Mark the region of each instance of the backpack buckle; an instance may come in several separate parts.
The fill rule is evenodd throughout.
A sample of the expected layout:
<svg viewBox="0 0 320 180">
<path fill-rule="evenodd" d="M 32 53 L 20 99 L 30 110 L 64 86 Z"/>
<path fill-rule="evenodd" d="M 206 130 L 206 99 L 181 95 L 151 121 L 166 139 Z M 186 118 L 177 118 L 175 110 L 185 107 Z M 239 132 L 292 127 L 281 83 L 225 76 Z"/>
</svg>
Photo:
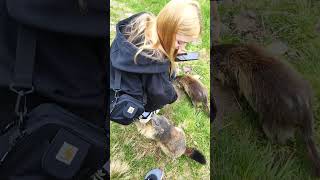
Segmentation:
<svg viewBox="0 0 320 180">
<path fill-rule="evenodd" d="M 120 90 L 121 89 L 113 89 L 114 91 L 114 98 L 115 96 L 114 102 L 118 102 L 116 101 L 118 100 L 120 96 L 119 97 L 120 92 L 119 94 Z"/>
<path fill-rule="evenodd" d="M 27 109 L 26 102 L 27 101 L 26 96 L 34 91 L 34 87 L 33 86 L 29 87 L 20 87 L 16 85 L 13 83 L 11 83 L 10 86 L 10 90 L 11 90 L 17 94 L 17 97 L 15 107 L 15 114 L 19 117 L 18 124 L 20 129 L 22 129 L 23 125 L 24 117 L 27 113 Z"/>
</svg>

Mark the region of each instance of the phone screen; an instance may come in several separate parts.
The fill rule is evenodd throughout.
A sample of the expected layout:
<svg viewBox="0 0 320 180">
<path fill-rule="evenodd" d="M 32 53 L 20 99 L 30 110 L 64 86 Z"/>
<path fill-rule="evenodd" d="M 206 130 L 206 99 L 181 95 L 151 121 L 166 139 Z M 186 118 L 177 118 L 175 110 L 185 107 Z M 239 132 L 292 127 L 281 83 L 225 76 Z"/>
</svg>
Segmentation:
<svg viewBox="0 0 320 180">
<path fill-rule="evenodd" d="M 197 52 L 187 52 L 189 53 L 180 54 L 176 57 L 176 61 L 183 61 L 198 60 L 199 58 L 199 53 Z"/>
</svg>

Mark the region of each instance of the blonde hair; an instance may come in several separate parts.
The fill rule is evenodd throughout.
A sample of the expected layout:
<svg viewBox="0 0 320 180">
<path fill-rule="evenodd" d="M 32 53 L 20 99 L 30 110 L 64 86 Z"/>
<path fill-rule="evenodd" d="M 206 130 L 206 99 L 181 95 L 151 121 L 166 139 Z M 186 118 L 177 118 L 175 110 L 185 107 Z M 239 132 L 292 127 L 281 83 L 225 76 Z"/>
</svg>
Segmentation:
<svg viewBox="0 0 320 180">
<path fill-rule="evenodd" d="M 175 60 L 177 53 L 175 48 L 176 36 L 177 34 L 194 38 L 195 39 L 199 37 L 201 33 L 201 17 L 200 6 L 198 2 L 193 0 L 171 0 L 159 13 L 156 17 L 151 13 L 145 13 L 132 20 L 130 24 L 125 28 L 125 33 L 128 37 L 128 41 L 136 45 L 139 49 L 134 58 L 135 63 L 137 57 L 140 53 L 144 53 L 145 56 L 154 57 L 151 59 L 164 60 L 166 56 L 170 61 L 170 74 L 175 67 Z"/>
</svg>

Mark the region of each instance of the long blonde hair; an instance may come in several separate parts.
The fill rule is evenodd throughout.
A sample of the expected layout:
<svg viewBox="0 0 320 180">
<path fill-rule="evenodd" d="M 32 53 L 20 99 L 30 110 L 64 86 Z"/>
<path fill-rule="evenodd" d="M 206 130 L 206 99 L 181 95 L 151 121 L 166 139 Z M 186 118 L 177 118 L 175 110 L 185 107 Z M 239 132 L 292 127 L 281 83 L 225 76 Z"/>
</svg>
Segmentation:
<svg viewBox="0 0 320 180">
<path fill-rule="evenodd" d="M 139 49 L 134 58 L 135 63 L 138 55 L 143 52 L 145 56 L 154 57 L 151 59 L 160 60 L 165 60 L 164 56 L 170 60 L 170 74 L 175 67 L 175 60 L 177 53 L 175 48 L 176 36 L 177 34 L 194 38 L 195 39 L 199 37 L 201 33 L 201 16 L 200 7 L 198 2 L 193 0 L 172 0 L 168 3 L 167 3 L 157 16 L 155 16 L 151 13 L 145 13 L 132 20 L 130 24 L 125 28 L 125 33 L 128 37 L 128 41 L 136 45 Z"/>
</svg>

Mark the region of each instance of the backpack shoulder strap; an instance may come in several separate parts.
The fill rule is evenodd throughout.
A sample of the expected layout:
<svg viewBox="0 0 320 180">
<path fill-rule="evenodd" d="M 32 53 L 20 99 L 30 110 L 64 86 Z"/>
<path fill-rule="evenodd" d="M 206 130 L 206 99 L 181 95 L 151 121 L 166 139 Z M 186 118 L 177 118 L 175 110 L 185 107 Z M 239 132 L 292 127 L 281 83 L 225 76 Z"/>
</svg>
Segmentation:
<svg viewBox="0 0 320 180">
<path fill-rule="evenodd" d="M 34 30 L 27 27 L 21 24 L 18 30 L 17 44 L 16 53 L 16 59 L 14 67 L 13 77 L 12 82 L 10 86 L 10 88 L 15 90 L 18 91 L 23 90 L 27 91 L 33 89 L 32 80 L 33 73 L 34 67 L 35 56 L 36 42 L 35 34 Z"/>
<path fill-rule="evenodd" d="M 32 93 L 34 90 L 33 83 L 32 85 L 34 66 L 35 59 L 36 41 L 36 34 L 35 30 L 28 27 L 24 25 L 20 25 L 18 29 L 17 40 L 16 55 L 16 59 L 14 65 L 14 69 L 12 79 L 12 81 L 10 85 L 10 89 L 17 94 L 17 98 L 15 106 L 15 113 L 19 119 L 18 123 L 21 130 L 23 126 L 23 117 L 27 114 L 26 99 L 26 95 Z M 12 126 L 15 123 L 11 123 Z"/>
<path fill-rule="evenodd" d="M 116 92 L 121 90 L 121 74 L 120 70 L 116 69 L 114 69 L 115 73 L 115 84 L 113 90 Z"/>
</svg>

